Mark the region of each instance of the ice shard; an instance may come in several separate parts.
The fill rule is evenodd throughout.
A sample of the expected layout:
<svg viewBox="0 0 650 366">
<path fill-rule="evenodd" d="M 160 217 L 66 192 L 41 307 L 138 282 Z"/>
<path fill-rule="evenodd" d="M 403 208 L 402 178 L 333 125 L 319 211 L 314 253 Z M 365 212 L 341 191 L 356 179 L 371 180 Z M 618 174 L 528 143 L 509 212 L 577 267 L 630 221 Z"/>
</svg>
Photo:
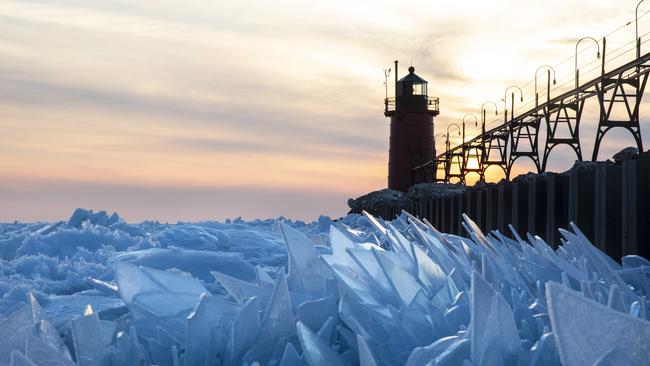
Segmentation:
<svg viewBox="0 0 650 366">
<path fill-rule="evenodd" d="M 69 358 L 67 354 L 61 352 L 55 349 L 53 344 L 44 339 L 39 334 L 33 335 L 30 334 L 26 339 L 25 350 L 25 356 L 33 362 L 39 365 L 58 366 L 72 366 L 76 364 Z"/>
<path fill-rule="evenodd" d="M 272 290 L 267 289 L 251 283 L 234 278 L 219 272 L 212 272 L 212 276 L 223 286 L 231 297 L 240 304 L 242 304 L 250 298 L 257 297 L 260 302 L 266 305 L 270 301 L 272 294 Z"/>
<path fill-rule="evenodd" d="M 360 366 L 378 366 L 364 338 L 360 336 L 357 336 L 357 344 L 359 355 L 359 362 Z"/>
<path fill-rule="evenodd" d="M 318 331 L 328 319 L 331 318 L 338 320 L 338 308 L 336 300 L 333 296 L 328 296 L 323 298 L 302 303 L 298 306 L 297 319 L 314 331 Z"/>
<path fill-rule="evenodd" d="M 302 323 L 298 321 L 297 326 L 299 339 L 308 363 L 311 366 L 339 365 L 344 366 L 348 364 L 343 357 L 335 351 L 319 337 L 306 326 Z"/>
<path fill-rule="evenodd" d="M 20 352 L 16 350 L 15 350 L 11 352 L 10 357 L 10 361 L 9 366 L 39 366 L 30 360 Z"/>
<path fill-rule="evenodd" d="M 0 322 L 0 362 L 9 363 L 11 352 L 15 350 L 20 351 L 29 358 L 26 345 L 31 337 L 33 339 L 32 344 L 36 342 L 45 345 L 50 352 L 59 356 L 61 360 L 67 360 L 72 363 L 70 354 L 55 328 L 48 320 L 45 315 L 43 310 L 32 293 L 28 293 L 29 303 L 11 315 L 6 319 Z"/>
<path fill-rule="evenodd" d="M 521 346 L 518 332 L 511 309 L 502 296 L 495 291 L 477 272 L 472 272 L 471 319 L 469 330 L 471 341 L 471 350 L 472 360 L 476 365 L 487 357 L 500 363 L 511 363 L 516 358 L 517 352 Z"/>
<path fill-rule="evenodd" d="M 238 305 L 212 295 L 207 293 L 203 293 L 200 298 L 199 302 L 187 319 L 186 328 L 185 363 L 189 365 L 200 364 L 204 363 L 209 357 L 209 352 L 220 355 L 222 360 L 226 355 L 226 350 L 225 348 L 232 324 L 239 309 Z M 213 336 L 221 339 L 212 338 Z M 217 330 L 216 334 L 213 332 Z"/>
<path fill-rule="evenodd" d="M 295 291 L 311 295 L 317 297 L 321 297 L 327 294 L 325 281 L 328 276 L 328 268 L 324 264 L 318 253 L 309 239 L 302 233 L 283 223 L 280 227 L 289 253 L 289 273 L 287 279 Z"/>
<path fill-rule="evenodd" d="M 284 351 L 280 360 L 279 366 L 298 366 L 302 364 L 300 355 L 297 352 L 295 348 L 292 343 L 287 343 Z"/>
<path fill-rule="evenodd" d="M 71 329 L 74 343 L 75 355 L 77 364 L 81 366 L 101 366 L 110 365 L 109 347 L 111 338 L 108 343 L 102 329 L 101 322 L 97 314 L 92 311 L 92 307 L 88 306 L 86 313 L 82 317 L 71 320 Z"/>
<path fill-rule="evenodd" d="M 233 363 L 239 363 L 240 359 L 244 352 L 252 346 L 260 331 L 261 326 L 260 321 L 260 302 L 255 296 L 246 301 L 240 309 L 233 323 L 230 341 L 230 361 Z"/>
<path fill-rule="evenodd" d="M 280 271 L 277 279 L 272 298 L 265 312 L 261 325 L 260 331 L 254 344 L 245 357 L 261 363 L 267 363 L 272 356 L 279 344 L 281 344 L 280 353 L 284 348 L 284 344 L 292 338 L 296 336 L 296 322 L 291 305 L 291 297 L 284 272 Z"/>
<path fill-rule="evenodd" d="M 202 285 L 198 279 L 184 276 L 170 272 L 143 267 L 138 267 L 130 263 L 122 261 L 116 261 L 114 267 L 120 295 L 126 304 L 131 307 L 131 311 L 137 316 L 143 312 L 158 317 L 167 317 L 179 315 L 188 312 L 196 306 L 202 293 L 209 292 Z"/>
<path fill-rule="evenodd" d="M 249 263 L 245 261 L 239 253 L 235 253 L 208 251 L 202 250 L 152 248 L 149 249 L 121 254 L 115 257 L 115 261 L 125 261 L 136 265 L 155 269 L 163 271 L 168 269 L 175 268 L 191 274 L 196 277 L 204 281 L 211 281 L 212 279 L 210 272 L 214 270 L 245 281 L 251 281 L 255 279 L 255 268 Z"/>
<path fill-rule="evenodd" d="M 650 357 L 650 348 L 647 343 L 650 338 L 650 322 L 646 320 L 632 317 L 626 314 L 610 309 L 556 283 L 550 282 L 546 284 L 546 295 L 552 327 L 562 364 L 566 366 L 591 365 L 606 356 L 611 361 L 615 360 L 618 364 L 637 365 L 646 365 Z M 615 346 L 617 351 L 609 356 L 605 355 Z M 616 360 L 618 354 L 626 356 Z"/>
</svg>

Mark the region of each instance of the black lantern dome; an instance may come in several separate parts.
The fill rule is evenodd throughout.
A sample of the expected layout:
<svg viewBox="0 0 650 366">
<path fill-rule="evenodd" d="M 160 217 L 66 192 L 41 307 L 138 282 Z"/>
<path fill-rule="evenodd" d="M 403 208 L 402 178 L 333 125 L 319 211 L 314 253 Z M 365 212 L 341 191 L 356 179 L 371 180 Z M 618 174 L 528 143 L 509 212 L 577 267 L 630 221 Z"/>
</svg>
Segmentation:
<svg viewBox="0 0 650 366">
<path fill-rule="evenodd" d="M 388 97 L 388 92 L 384 101 L 385 107 L 384 115 L 389 117 L 400 111 L 425 111 L 434 116 L 439 115 L 439 101 L 437 97 L 428 97 L 428 82 L 415 74 L 415 69 L 412 65 L 408 69 L 408 74 L 404 77 L 398 80 L 398 61 L 395 61 L 395 97 Z"/>
<path fill-rule="evenodd" d="M 427 97 L 427 81 L 423 79 L 414 73 L 415 69 L 412 65 L 408 70 L 410 73 L 398 81 L 397 90 L 397 97 L 420 96 Z"/>
</svg>

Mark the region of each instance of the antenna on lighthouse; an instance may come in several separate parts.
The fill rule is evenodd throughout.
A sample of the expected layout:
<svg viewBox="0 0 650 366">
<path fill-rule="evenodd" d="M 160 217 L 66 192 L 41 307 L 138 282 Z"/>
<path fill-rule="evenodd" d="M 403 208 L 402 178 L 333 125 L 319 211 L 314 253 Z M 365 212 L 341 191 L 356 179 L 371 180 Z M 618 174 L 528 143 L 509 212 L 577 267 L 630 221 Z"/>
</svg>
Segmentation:
<svg viewBox="0 0 650 366">
<path fill-rule="evenodd" d="M 384 98 L 388 98 L 387 91 L 387 82 L 388 78 L 390 75 L 391 69 L 389 68 L 387 69 L 383 69 L 385 78 L 384 84 L 385 88 L 385 93 L 386 97 Z"/>
</svg>

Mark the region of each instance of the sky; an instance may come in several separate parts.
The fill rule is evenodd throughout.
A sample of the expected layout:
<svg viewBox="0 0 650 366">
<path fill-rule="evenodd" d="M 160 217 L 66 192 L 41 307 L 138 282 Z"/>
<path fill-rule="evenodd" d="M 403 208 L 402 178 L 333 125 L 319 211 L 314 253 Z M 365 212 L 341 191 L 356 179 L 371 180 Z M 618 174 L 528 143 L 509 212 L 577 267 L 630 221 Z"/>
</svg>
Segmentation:
<svg viewBox="0 0 650 366">
<path fill-rule="evenodd" d="M 502 113 L 504 89 L 510 85 L 522 86 L 525 101 L 514 106 L 520 112 L 533 100 L 533 78 L 538 65 L 555 65 L 557 83 L 551 93 L 559 93 L 573 84 L 575 42 L 583 36 L 599 39 L 620 27 L 606 39 L 612 67 L 625 61 L 634 38 L 634 1 L 553 0 L 505 1 L 227 1 L 161 0 L 96 1 L 92 0 L 0 1 L 0 221 L 49 221 L 67 218 L 76 207 L 115 211 L 131 222 L 149 219 L 169 222 L 212 219 L 286 217 L 313 221 L 321 213 L 337 218 L 347 212 L 347 199 L 386 187 L 389 121 L 383 116 L 384 70 L 400 59 L 400 78 L 412 62 L 418 75 L 429 81 L 429 94 L 440 98 L 441 114 L 435 120 L 435 133 L 444 133 L 449 123 L 460 123 L 466 113 L 478 114 L 483 101 L 495 101 Z M 598 105 L 588 101 L 580 132 L 586 157 L 590 157 Z M 595 77 L 595 43 L 587 41 L 580 43 L 578 61 L 582 78 Z M 600 156 L 605 158 L 633 142 L 627 134 L 612 134 L 605 141 Z M 576 158 L 568 149 L 560 149 L 551 157 L 550 170 L 566 170 Z M 650 32 L 650 2 L 640 6 L 639 34 Z M 531 166 L 525 162 L 515 167 L 517 173 L 528 171 Z M 547 85 L 543 70 L 538 80 L 540 91 Z M 476 128 L 468 128 L 468 137 L 476 133 Z M 454 132 L 451 144 L 460 140 Z"/>
</svg>

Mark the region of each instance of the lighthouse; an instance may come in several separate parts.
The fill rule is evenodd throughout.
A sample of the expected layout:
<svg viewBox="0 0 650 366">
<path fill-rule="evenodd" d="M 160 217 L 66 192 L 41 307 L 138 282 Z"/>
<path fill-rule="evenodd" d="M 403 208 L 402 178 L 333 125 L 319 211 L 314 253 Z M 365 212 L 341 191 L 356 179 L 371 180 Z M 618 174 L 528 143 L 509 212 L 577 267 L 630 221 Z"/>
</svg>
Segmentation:
<svg viewBox="0 0 650 366">
<path fill-rule="evenodd" d="M 390 118 L 390 130 L 388 176 L 388 188 L 405 192 L 413 185 L 413 169 L 432 160 L 435 156 L 434 133 L 434 117 L 439 114 L 439 102 L 437 97 L 428 97 L 427 88 L 427 81 L 415 74 L 415 67 L 409 66 L 407 75 L 398 80 L 398 61 L 395 61 L 395 98 L 385 98 L 385 116 Z"/>
</svg>

